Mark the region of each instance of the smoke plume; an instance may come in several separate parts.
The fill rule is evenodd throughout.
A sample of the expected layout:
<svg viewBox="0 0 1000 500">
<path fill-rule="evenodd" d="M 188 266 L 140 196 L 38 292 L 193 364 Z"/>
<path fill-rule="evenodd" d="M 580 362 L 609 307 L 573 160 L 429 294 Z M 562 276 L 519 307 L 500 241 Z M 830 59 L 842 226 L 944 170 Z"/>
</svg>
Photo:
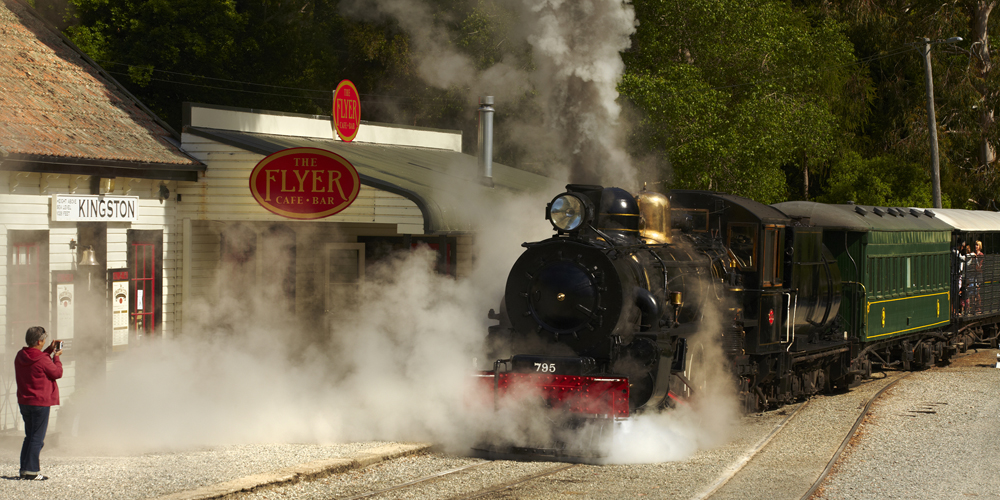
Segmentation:
<svg viewBox="0 0 1000 500">
<path fill-rule="evenodd" d="M 490 402 L 476 404 L 473 359 L 479 357 L 488 324 L 486 310 L 498 307 L 508 272 L 524 241 L 536 241 L 552 234 L 541 213 L 552 192 L 537 198 L 513 198 L 503 206 L 480 207 L 473 276 L 457 280 L 434 272 L 435 253 L 427 249 L 391 257 L 367 269 L 365 282 L 330 304 L 309 304 L 308 287 L 319 301 L 328 291 L 300 284 L 295 303 L 287 303 L 281 277 L 268 274 L 283 267 L 279 259 L 268 259 L 259 279 L 223 265 L 217 277 L 217 289 L 204 292 L 204 303 L 188 302 L 183 333 L 171 340 L 133 349 L 110 369 L 105 391 L 74 394 L 69 416 L 80 442 L 114 451 L 141 452 L 257 442 L 335 442 L 369 440 L 430 440 L 454 451 L 466 451 L 486 435 L 506 443 L 543 443 L 552 438 L 548 419 L 525 399 L 505 403 L 497 413 Z M 618 53 L 627 48 L 636 20 L 630 4 L 616 0 L 504 0 L 499 3 L 520 16 L 510 34 L 532 47 L 532 72 L 502 62 L 480 70 L 445 37 L 444 20 L 426 3 L 415 0 L 342 1 L 346 13 L 359 16 L 389 15 L 410 34 L 421 78 L 434 87 L 468 89 L 471 102 L 476 95 L 497 95 L 499 110 L 504 99 L 533 94 L 540 113 L 507 129 L 525 147 L 530 160 L 551 165 L 553 177 L 567 176 L 573 181 L 637 188 L 637 176 L 623 146 L 621 111 L 615 88 L 625 68 Z M 708 389 L 679 410 L 636 418 L 611 451 L 616 463 L 680 459 L 713 442 L 733 420 L 729 389 Z M 303 241 L 336 241 L 336 235 L 310 233 L 297 224 L 298 249 Z M 296 324 L 296 307 L 324 311 L 309 324 Z M 266 235 L 281 256 L 281 232 Z M 724 371 L 718 358 L 706 357 L 708 365 Z M 274 288 L 253 285 L 262 281 L 275 283 Z M 705 352 L 714 352 L 712 342 L 704 341 Z M 707 380 L 729 380 L 706 372 Z"/>
<path fill-rule="evenodd" d="M 611 185 L 632 189 L 638 189 L 638 179 L 624 146 L 625 132 L 616 87 L 625 69 L 619 53 L 628 48 L 637 23 L 630 3 L 619 0 L 498 0 L 493 4 L 516 14 L 517 20 L 507 34 L 511 45 L 526 43 L 531 49 L 532 70 L 528 71 L 503 61 L 481 70 L 448 39 L 447 23 L 452 20 L 433 11 L 429 5 L 418 0 L 353 0 L 340 5 L 346 15 L 369 19 L 379 16 L 390 16 L 410 35 L 418 73 L 427 84 L 444 89 L 464 89 L 473 103 L 479 95 L 496 95 L 498 112 L 502 112 L 503 106 L 527 95 L 534 95 L 532 102 L 538 113 L 506 126 L 502 132 L 524 149 L 526 163 L 545 165 L 550 175 L 557 178 L 568 177 L 571 182 Z"/>
</svg>

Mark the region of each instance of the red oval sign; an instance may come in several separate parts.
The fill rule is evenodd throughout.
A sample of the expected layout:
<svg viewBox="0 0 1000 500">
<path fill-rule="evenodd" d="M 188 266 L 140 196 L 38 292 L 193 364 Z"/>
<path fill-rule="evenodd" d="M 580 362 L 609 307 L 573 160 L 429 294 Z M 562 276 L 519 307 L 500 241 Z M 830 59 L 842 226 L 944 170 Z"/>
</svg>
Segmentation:
<svg viewBox="0 0 1000 500">
<path fill-rule="evenodd" d="M 251 192 L 258 203 L 272 213 L 294 219 L 316 219 L 333 215 L 345 209 L 357 198 L 361 183 L 356 169 L 345 158 L 324 149 L 302 147 L 283 150 L 272 154 L 260 161 L 252 171 L 249 182 Z"/>
<path fill-rule="evenodd" d="M 343 80 L 338 85 L 334 95 L 332 120 L 337 133 L 343 142 L 351 142 L 356 136 L 360 127 L 360 101 L 357 89 L 350 80 Z"/>
</svg>

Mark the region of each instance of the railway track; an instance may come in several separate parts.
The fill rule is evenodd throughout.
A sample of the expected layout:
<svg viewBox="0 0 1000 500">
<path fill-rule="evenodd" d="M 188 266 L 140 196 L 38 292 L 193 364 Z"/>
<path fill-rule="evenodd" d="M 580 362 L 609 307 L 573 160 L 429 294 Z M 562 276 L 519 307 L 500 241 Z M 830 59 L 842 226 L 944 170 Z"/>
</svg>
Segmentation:
<svg viewBox="0 0 1000 500">
<path fill-rule="evenodd" d="M 596 466 L 592 464 L 517 460 L 485 460 L 428 453 L 318 480 L 278 487 L 277 497 L 262 491 L 236 496 L 248 500 L 280 498 L 335 498 L 351 500 L 393 498 L 433 498 L 446 499 L 545 498 L 562 495 L 582 495 L 592 498 L 619 498 L 626 493 L 651 497 L 691 500 L 800 500 L 814 496 L 878 399 L 909 374 L 891 371 L 883 381 L 873 380 L 843 395 L 816 398 L 772 412 L 747 417 L 740 427 L 743 431 L 720 448 L 703 450 L 694 456 L 680 461 L 644 464 Z"/>
<path fill-rule="evenodd" d="M 422 477 L 403 483 L 363 494 L 345 498 L 341 500 L 357 500 L 379 496 L 436 481 L 445 480 L 451 476 L 492 463 L 487 461 L 462 466 L 439 472 Z M 471 500 L 483 497 L 490 494 L 503 491 L 524 483 L 561 472 L 578 466 L 580 464 L 559 464 L 533 474 L 502 483 L 491 487 L 467 494 L 453 497 L 449 500 Z"/>
<path fill-rule="evenodd" d="M 792 439 L 787 434 L 802 431 L 794 428 L 795 424 L 807 428 L 814 425 L 806 413 L 817 404 L 809 400 L 785 408 L 788 414 L 749 447 L 731 464 L 689 500 L 719 500 L 729 498 L 739 498 L 745 494 L 738 485 L 741 480 L 752 484 L 758 481 L 759 468 L 774 467 L 766 463 L 758 463 L 766 453 L 783 454 L 781 439 Z M 843 436 L 836 449 L 825 463 L 811 466 L 809 488 L 803 493 L 801 482 L 795 491 L 786 491 L 777 497 L 806 500 L 812 497 L 824 481 L 870 411 L 873 404 L 890 388 L 910 374 L 906 373 L 894 379 L 856 405 L 861 410 L 850 428 Z M 578 467 L 583 464 L 553 463 L 548 467 L 470 492 L 449 496 L 449 500 L 465 500 L 516 495 L 520 488 L 531 483 Z M 350 500 L 404 496 L 407 490 L 420 488 L 432 482 L 457 480 L 464 475 L 478 473 L 477 469 L 491 465 L 494 461 L 484 461 L 447 469 L 402 483 L 357 495 L 343 498 Z M 841 429 L 850 424 L 848 420 Z"/>
<path fill-rule="evenodd" d="M 856 420 L 849 433 L 845 437 L 840 446 L 831 458 L 827 465 L 808 491 L 802 496 L 802 500 L 807 500 L 811 498 L 829 475 L 838 460 L 850 442 L 856 434 L 861 424 L 870 412 L 872 404 L 886 391 L 900 381 L 910 376 L 913 372 L 909 372 L 885 386 L 869 399 L 862 412 Z"/>
<path fill-rule="evenodd" d="M 808 400 L 798 405 L 765 436 L 761 439 L 735 462 L 715 481 L 689 500 L 714 500 L 743 495 L 735 491 L 724 491 L 727 485 L 742 479 L 752 483 L 758 479 L 741 478 L 768 447 L 809 405 Z M 873 404 L 889 389 L 902 380 L 908 377 L 912 373 L 905 373 L 889 383 L 867 398 L 859 415 L 821 471 L 812 470 L 813 475 L 818 473 L 807 491 L 801 495 L 796 491 L 786 491 L 781 494 L 772 490 L 772 494 L 779 494 L 774 498 L 798 498 L 805 500 L 811 499 L 826 479 L 848 445 L 855 436 L 861 424 L 869 414 Z M 753 473 L 748 474 L 751 478 Z"/>
</svg>

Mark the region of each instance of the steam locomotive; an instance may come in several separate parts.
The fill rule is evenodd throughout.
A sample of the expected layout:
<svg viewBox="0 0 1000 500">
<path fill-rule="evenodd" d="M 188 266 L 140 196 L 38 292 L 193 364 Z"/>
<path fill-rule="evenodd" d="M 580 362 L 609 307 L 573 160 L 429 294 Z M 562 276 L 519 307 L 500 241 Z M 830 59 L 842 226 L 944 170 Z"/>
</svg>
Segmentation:
<svg viewBox="0 0 1000 500">
<path fill-rule="evenodd" d="M 489 318 L 499 321 L 487 333 L 494 368 L 479 375 L 497 399 L 518 387 L 531 387 L 548 407 L 573 415 L 614 420 L 672 406 L 697 393 L 700 386 L 699 355 L 706 339 L 721 349 L 746 411 L 757 411 L 820 392 L 844 389 L 881 368 L 918 369 L 946 361 L 975 342 L 996 346 L 1000 316 L 1000 255 L 967 251 L 975 241 L 991 249 L 1000 243 L 1000 213 L 790 202 L 769 206 L 738 196 L 702 191 L 674 190 L 668 196 L 643 190 L 635 196 L 620 188 L 572 184 L 546 206 L 545 215 L 556 232 L 551 238 L 529 244 L 511 269 L 499 311 L 490 311 Z"/>
</svg>

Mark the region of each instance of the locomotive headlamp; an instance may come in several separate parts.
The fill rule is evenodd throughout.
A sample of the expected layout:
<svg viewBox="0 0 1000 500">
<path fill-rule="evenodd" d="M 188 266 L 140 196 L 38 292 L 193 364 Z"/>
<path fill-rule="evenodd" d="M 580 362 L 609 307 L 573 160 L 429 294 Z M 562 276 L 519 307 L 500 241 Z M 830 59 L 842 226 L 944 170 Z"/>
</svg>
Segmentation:
<svg viewBox="0 0 1000 500">
<path fill-rule="evenodd" d="M 578 229 L 584 221 L 586 216 L 586 206 L 583 200 L 574 194 L 566 193 L 558 196 L 550 203 L 547 216 L 555 228 L 564 231 L 572 231 Z"/>
</svg>

